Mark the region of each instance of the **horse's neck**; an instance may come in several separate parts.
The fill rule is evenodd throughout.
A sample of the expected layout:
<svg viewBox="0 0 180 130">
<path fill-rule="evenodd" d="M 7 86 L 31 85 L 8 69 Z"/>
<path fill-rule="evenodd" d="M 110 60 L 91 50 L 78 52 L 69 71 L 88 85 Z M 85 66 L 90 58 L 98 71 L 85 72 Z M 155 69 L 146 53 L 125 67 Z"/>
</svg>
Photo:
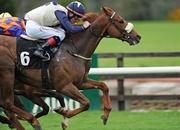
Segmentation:
<svg viewBox="0 0 180 130">
<path fill-rule="evenodd" d="M 105 32 L 102 32 L 106 30 L 104 30 L 106 25 L 107 25 L 107 22 L 104 22 L 102 18 L 102 16 L 99 16 L 91 26 L 91 27 L 84 32 L 77 34 L 73 35 L 72 38 L 76 47 L 78 50 L 79 54 L 85 57 L 91 57 L 97 47 L 99 43 L 102 38 L 101 34 Z M 99 35 L 99 37 L 94 35 L 93 33 L 95 33 Z M 104 23 L 101 22 L 103 21 Z"/>
</svg>

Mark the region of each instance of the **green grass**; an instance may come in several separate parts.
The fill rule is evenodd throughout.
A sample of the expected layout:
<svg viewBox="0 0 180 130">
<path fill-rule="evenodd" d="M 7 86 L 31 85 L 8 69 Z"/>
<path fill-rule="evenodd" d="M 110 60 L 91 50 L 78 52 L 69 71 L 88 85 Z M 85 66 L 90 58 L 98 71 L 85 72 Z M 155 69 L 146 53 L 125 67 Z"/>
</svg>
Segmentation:
<svg viewBox="0 0 180 130">
<path fill-rule="evenodd" d="M 91 112 L 85 112 L 72 118 L 70 121 L 70 125 L 68 130 L 179 130 L 180 128 L 180 112 L 173 111 L 169 112 L 158 111 L 156 112 L 121 112 L 113 111 L 110 116 L 108 124 L 105 127 L 102 123 L 100 119 L 100 115 L 103 113 L 99 111 L 93 111 Z M 59 130 L 60 124 L 60 119 L 59 115 L 55 114 L 48 114 L 50 115 L 41 118 L 40 120 L 43 130 Z M 23 121 L 23 125 L 26 126 L 26 130 L 32 130 L 31 126 L 27 123 Z M 0 130 L 9 130 L 6 125 L 0 125 Z"/>
<path fill-rule="evenodd" d="M 115 52 L 119 53 L 124 52 L 169 52 L 180 51 L 180 22 L 160 21 L 155 21 L 151 22 L 133 22 L 135 26 L 135 29 L 139 32 L 142 37 L 141 41 L 138 45 L 134 46 L 129 46 L 128 43 L 115 39 L 108 39 L 104 38 L 96 50 L 96 53 L 100 53 Z M 180 65 L 179 60 L 179 58 L 126 58 L 125 61 L 125 66 L 171 66 Z M 108 60 L 104 59 L 99 61 L 99 65 L 102 67 L 112 67 L 116 66 L 116 62 L 112 59 Z"/>
</svg>

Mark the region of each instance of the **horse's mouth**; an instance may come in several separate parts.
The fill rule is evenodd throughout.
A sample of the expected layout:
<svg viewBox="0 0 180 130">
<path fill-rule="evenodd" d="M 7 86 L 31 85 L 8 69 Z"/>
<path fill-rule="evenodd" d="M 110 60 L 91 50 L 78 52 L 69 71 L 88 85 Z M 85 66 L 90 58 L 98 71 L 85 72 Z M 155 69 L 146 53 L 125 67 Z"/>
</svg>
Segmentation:
<svg viewBox="0 0 180 130">
<path fill-rule="evenodd" d="M 128 45 L 135 45 L 139 43 L 141 39 L 141 36 L 138 35 L 134 37 L 129 36 L 125 37 L 120 37 L 119 39 L 123 40 L 121 41 L 126 41 L 126 42 L 130 44 Z"/>
<path fill-rule="evenodd" d="M 139 43 L 141 41 L 139 40 L 131 40 L 129 43 L 128 41 L 129 45 L 135 45 Z"/>
<path fill-rule="evenodd" d="M 139 43 L 140 43 L 141 38 L 138 34 L 138 36 L 130 38 L 126 40 L 129 44 L 130 45 L 135 45 Z"/>
</svg>

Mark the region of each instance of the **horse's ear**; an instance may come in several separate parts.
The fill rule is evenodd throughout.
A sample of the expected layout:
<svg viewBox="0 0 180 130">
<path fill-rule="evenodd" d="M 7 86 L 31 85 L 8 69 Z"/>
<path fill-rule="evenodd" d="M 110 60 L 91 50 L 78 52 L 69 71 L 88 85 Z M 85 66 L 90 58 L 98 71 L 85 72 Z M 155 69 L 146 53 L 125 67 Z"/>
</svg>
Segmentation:
<svg viewBox="0 0 180 130">
<path fill-rule="evenodd" d="M 107 7 L 103 6 L 102 7 L 102 11 L 107 14 L 108 12 Z"/>
</svg>

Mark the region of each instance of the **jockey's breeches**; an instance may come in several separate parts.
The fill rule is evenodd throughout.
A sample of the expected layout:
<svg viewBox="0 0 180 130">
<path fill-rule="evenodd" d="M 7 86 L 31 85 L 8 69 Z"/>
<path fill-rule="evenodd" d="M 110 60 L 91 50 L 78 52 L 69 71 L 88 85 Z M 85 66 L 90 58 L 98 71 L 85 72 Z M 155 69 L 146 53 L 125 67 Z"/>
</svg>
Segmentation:
<svg viewBox="0 0 180 130">
<path fill-rule="evenodd" d="M 47 39 L 51 37 L 55 36 L 59 37 L 61 41 L 63 41 L 65 37 L 65 30 L 60 27 L 50 27 L 42 26 L 35 22 L 31 20 L 27 20 L 26 24 L 25 28 L 26 26 L 26 34 L 31 37 L 35 39 Z"/>
</svg>

